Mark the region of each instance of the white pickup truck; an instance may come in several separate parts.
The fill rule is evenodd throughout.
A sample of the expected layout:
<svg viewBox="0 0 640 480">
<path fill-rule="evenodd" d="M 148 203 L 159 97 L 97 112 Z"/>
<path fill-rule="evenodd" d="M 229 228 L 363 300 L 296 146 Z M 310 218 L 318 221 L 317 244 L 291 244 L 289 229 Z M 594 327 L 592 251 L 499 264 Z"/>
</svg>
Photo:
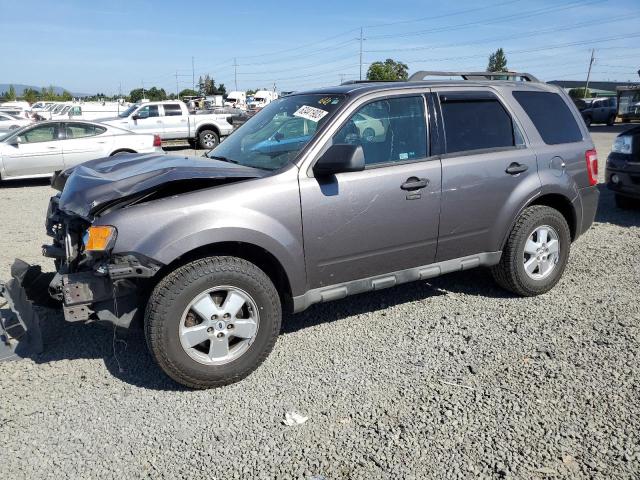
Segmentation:
<svg viewBox="0 0 640 480">
<path fill-rule="evenodd" d="M 149 102 L 133 105 L 115 117 L 106 118 L 97 120 L 99 122 L 140 133 L 147 133 L 158 134 L 164 140 L 186 139 L 199 145 L 202 149 L 211 149 L 218 145 L 221 138 L 227 136 L 233 131 L 233 127 L 227 120 L 228 115 L 223 114 L 205 113 L 191 114 L 184 103 L 180 101 L 161 101 L 159 102 Z"/>
</svg>

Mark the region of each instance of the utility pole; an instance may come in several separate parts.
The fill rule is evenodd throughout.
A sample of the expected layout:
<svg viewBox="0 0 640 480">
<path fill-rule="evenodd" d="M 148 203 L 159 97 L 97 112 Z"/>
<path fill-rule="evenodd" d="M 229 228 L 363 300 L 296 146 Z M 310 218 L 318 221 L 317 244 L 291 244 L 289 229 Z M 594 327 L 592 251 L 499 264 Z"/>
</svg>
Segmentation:
<svg viewBox="0 0 640 480">
<path fill-rule="evenodd" d="M 363 36 L 363 27 L 361 27 L 360 30 L 360 36 L 358 39 L 360 42 L 359 60 L 360 68 L 360 73 L 359 77 L 361 81 L 362 80 L 362 76 L 363 56 L 363 41 L 366 40 Z"/>
<path fill-rule="evenodd" d="M 592 49 L 591 56 L 589 64 L 588 72 L 585 86 L 584 91 L 584 93 L 585 97 L 586 97 L 589 84 L 590 76 L 591 69 L 595 59 L 594 56 L 595 49 Z"/>
<path fill-rule="evenodd" d="M 178 76 L 178 72 L 176 69 L 176 75 L 175 73 L 176 81 L 176 98 L 179 99 L 179 85 Z"/>
<path fill-rule="evenodd" d="M 142 80 L 142 97 L 144 100 L 145 96 L 145 93 L 144 80 Z"/>
<path fill-rule="evenodd" d="M 346 74 L 343 73 L 339 74 L 340 78 L 340 84 L 343 84 L 344 82 L 345 75 Z"/>
<path fill-rule="evenodd" d="M 234 76 L 235 86 L 235 90 L 238 91 L 237 76 L 237 60 L 234 56 Z"/>
<path fill-rule="evenodd" d="M 194 58 L 192 55 L 192 90 L 196 91 L 195 90 L 195 71 L 194 62 Z"/>
</svg>

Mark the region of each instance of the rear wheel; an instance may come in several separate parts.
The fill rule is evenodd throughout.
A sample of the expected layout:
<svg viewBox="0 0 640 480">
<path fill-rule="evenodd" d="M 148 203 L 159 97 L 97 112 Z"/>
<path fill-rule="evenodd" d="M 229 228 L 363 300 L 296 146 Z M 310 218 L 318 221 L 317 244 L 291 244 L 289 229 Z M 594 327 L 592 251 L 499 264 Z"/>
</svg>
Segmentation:
<svg viewBox="0 0 640 480">
<path fill-rule="evenodd" d="M 281 321 L 281 307 L 278 294 L 273 284 L 264 272 L 253 264 L 235 257 L 207 257 L 182 266 L 163 279 L 155 288 L 148 303 L 145 319 L 145 329 L 148 346 L 156 362 L 175 381 L 192 388 L 212 388 L 236 382 L 248 375 L 261 364 L 271 351 L 278 337 Z"/>
<path fill-rule="evenodd" d="M 592 123 L 592 118 L 589 116 L 588 116 L 584 118 L 585 123 L 587 127 L 590 127 Z"/>
<path fill-rule="evenodd" d="M 219 143 L 219 138 L 216 132 L 209 130 L 203 130 L 198 134 L 198 139 L 200 148 L 205 149 L 212 149 L 216 147 Z"/>
<path fill-rule="evenodd" d="M 492 268 L 493 277 L 500 286 L 519 295 L 526 296 L 533 296 L 547 292 L 558 282 L 564 271 L 569 256 L 571 239 L 568 225 L 562 214 L 553 208 L 538 205 L 529 207 L 522 212 L 511 232 L 507 241 L 499 264 Z"/>
<path fill-rule="evenodd" d="M 609 126 L 613 126 L 615 122 L 616 117 L 615 113 L 614 115 L 611 115 L 607 121 L 607 125 Z"/>
</svg>

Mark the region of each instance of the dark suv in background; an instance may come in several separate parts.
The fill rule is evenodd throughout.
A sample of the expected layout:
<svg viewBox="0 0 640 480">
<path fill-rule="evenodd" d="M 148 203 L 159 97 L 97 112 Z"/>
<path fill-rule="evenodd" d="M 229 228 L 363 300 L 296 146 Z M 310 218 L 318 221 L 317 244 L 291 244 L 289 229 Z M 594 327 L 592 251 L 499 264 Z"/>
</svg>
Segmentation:
<svg viewBox="0 0 640 480">
<path fill-rule="evenodd" d="M 610 126 L 614 124 L 617 114 L 617 99 L 613 97 L 606 98 L 584 99 L 575 101 L 588 128 L 593 123 L 606 124 Z"/>
<path fill-rule="evenodd" d="M 497 284 L 519 296 L 543 295 L 559 281 L 567 263 L 572 243 L 592 225 L 598 201 L 596 151 L 578 111 L 564 91 L 523 74 L 520 81 L 510 81 L 518 74 L 500 73 L 506 80 L 493 82 L 491 73 L 461 74 L 466 81 L 424 81 L 425 72 L 418 72 L 409 82 L 355 83 L 291 94 L 269 104 L 205 157 L 131 155 L 93 161 L 60 173 L 52 182 L 61 192 L 51 199 L 46 228 L 54 243 L 44 247 L 45 255 L 54 258 L 59 272 L 49 287 L 50 295 L 61 303 L 67 321 L 105 320 L 126 328 L 142 311 L 148 346 L 159 366 L 176 381 L 197 389 L 232 383 L 249 374 L 268 356 L 279 334 L 283 308 L 297 313 L 314 304 L 475 267 L 490 267 Z M 6 286 L 9 295 L 17 289 L 18 276 Z"/>
<path fill-rule="evenodd" d="M 640 206 L 640 125 L 621 133 L 617 136 L 607 160 L 605 175 L 608 188 L 612 190 L 615 194 L 616 205 L 621 208 L 631 208 Z"/>
</svg>

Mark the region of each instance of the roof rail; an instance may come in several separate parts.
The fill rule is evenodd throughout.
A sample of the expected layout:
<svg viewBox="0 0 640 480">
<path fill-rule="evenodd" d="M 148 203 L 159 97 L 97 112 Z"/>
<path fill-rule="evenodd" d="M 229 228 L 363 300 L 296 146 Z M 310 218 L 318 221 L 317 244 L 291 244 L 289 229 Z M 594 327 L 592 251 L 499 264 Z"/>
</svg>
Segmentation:
<svg viewBox="0 0 640 480">
<path fill-rule="evenodd" d="M 466 80 L 501 80 L 518 81 L 539 82 L 539 80 L 534 76 L 528 73 L 512 72 L 513 71 L 501 72 L 457 72 L 435 71 L 418 71 L 410 76 L 408 80 L 411 81 L 422 81 L 428 76 L 459 76 Z"/>
</svg>

